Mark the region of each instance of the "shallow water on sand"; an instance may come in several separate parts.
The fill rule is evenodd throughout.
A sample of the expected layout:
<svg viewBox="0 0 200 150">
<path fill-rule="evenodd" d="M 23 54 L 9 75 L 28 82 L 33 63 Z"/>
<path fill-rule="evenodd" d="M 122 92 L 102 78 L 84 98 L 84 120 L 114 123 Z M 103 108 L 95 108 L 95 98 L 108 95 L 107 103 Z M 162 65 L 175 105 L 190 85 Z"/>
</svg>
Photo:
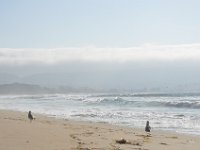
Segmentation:
<svg viewBox="0 0 200 150">
<path fill-rule="evenodd" d="M 65 94 L 67 95 L 59 94 L 54 94 L 52 95 L 12 95 L 0 96 L 0 109 L 14 110 L 26 112 L 30 110 L 34 113 L 38 113 L 45 114 L 49 116 L 72 119 L 81 120 L 88 120 L 98 122 L 107 122 L 113 124 L 121 125 L 131 127 L 135 127 L 144 128 L 144 127 L 148 119 L 153 130 L 168 130 L 183 133 L 193 134 L 200 135 L 200 94 Z"/>
</svg>

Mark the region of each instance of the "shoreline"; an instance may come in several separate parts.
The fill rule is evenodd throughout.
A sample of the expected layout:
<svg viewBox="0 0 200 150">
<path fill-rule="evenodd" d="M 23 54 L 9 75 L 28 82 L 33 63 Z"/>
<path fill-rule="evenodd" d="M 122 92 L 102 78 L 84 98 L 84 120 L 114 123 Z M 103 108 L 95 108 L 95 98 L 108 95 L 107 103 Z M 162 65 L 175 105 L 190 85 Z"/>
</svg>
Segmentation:
<svg viewBox="0 0 200 150">
<path fill-rule="evenodd" d="M 0 149 L 9 150 L 15 149 L 16 150 L 23 150 L 27 149 L 34 150 L 46 149 L 51 150 L 87 150 L 100 149 L 104 150 L 108 149 L 115 150 L 123 149 L 130 150 L 134 149 L 139 150 L 163 150 L 167 149 L 174 150 L 179 150 L 188 149 L 198 150 L 200 146 L 200 137 L 195 135 L 191 135 L 179 133 L 175 133 L 164 131 L 160 131 L 156 130 L 151 132 L 150 136 L 141 129 L 137 128 L 132 128 L 121 126 L 113 125 L 106 123 L 98 123 L 87 121 L 79 121 L 57 118 L 52 117 L 48 117 L 44 115 L 38 114 L 33 114 L 36 118 L 36 120 L 33 120 L 31 124 L 27 117 L 27 113 L 23 112 L 14 111 L 8 110 L 0 110 Z M 127 143 L 121 144 L 117 143 L 120 139 L 125 139 Z"/>
<path fill-rule="evenodd" d="M 145 127 L 145 125 L 144 123 L 144 127 L 134 127 L 134 126 L 132 127 L 120 124 L 114 124 L 104 121 L 98 121 L 86 120 L 82 119 L 78 120 L 77 118 L 75 119 L 69 118 L 65 118 L 54 115 L 47 114 L 41 113 L 34 113 L 34 115 L 39 116 L 43 116 L 45 118 L 53 119 L 61 121 L 66 121 L 64 120 L 75 122 L 85 123 L 102 124 L 113 126 L 115 126 L 121 128 L 126 128 L 131 130 L 132 129 L 136 129 L 140 131 L 143 131 Z M 174 133 L 176 134 L 188 136 L 200 137 L 200 134 L 194 134 L 187 132 L 179 132 L 172 130 L 165 130 L 154 128 L 151 126 L 152 127 L 151 132 L 157 133 L 155 132 L 161 133 L 159 132 L 164 133 L 169 133 L 174 134 Z M 0 109 L 0 113 L 2 111 L 14 112 L 19 113 L 25 113 L 25 114 L 29 112 L 27 111 L 12 110 L 10 109 L 11 110 L 5 109 Z"/>
</svg>

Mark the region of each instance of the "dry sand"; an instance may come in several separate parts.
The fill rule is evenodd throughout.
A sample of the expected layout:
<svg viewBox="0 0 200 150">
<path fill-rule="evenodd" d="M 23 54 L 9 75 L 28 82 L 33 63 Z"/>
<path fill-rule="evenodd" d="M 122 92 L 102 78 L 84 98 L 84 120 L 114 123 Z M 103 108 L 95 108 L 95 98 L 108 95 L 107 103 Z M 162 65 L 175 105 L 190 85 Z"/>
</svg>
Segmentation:
<svg viewBox="0 0 200 150">
<path fill-rule="evenodd" d="M 27 113 L 0 110 L 0 150 L 200 150 L 200 136 L 194 136 L 179 134 L 168 133 L 159 131 L 154 131 L 149 135 L 139 129 L 118 127 L 103 123 L 81 122 L 75 121 L 50 118 L 40 115 L 35 115 L 36 119 L 31 124 L 27 117 Z M 120 144 L 115 141 L 121 141 L 121 137 L 127 141 L 123 144 Z"/>
</svg>

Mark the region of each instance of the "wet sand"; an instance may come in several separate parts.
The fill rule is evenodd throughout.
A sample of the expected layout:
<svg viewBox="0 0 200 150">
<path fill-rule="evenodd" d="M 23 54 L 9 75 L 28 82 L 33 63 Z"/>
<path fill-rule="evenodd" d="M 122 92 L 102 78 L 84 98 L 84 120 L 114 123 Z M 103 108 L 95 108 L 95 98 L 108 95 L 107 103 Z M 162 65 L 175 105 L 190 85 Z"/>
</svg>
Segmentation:
<svg viewBox="0 0 200 150">
<path fill-rule="evenodd" d="M 83 122 L 68 120 L 51 118 L 36 114 L 32 114 L 37 118 L 30 123 L 27 116 L 28 113 L 0 110 L 0 150 L 199 150 L 200 146 L 200 136 L 194 136 L 182 134 L 164 132 L 162 131 L 152 131 L 150 136 L 142 130 L 134 128 L 128 128 L 111 125 L 104 123 Z"/>
</svg>

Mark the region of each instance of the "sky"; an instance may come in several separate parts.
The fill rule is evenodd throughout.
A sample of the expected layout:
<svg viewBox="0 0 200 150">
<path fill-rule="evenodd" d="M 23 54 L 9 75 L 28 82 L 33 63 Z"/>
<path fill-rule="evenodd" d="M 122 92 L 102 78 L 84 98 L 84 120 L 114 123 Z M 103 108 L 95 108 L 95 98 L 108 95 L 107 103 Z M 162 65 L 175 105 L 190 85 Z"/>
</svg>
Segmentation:
<svg viewBox="0 0 200 150">
<path fill-rule="evenodd" d="M 198 67 L 200 63 L 200 1 L 196 0 L 170 0 L 166 1 L 156 0 L 73 0 L 33 0 L 29 1 L 23 0 L 0 0 L 0 74 L 1 78 L 0 83 L 4 83 L 17 81 L 40 84 L 61 84 L 73 86 L 82 86 L 106 88 L 138 88 L 167 86 L 200 84 Z"/>
<path fill-rule="evenodd" d="M 200 4 L 199 0 L 170 0 L 166 1 L 158 0 L 78 0 L 59 0 L 55 2 L 55 0 L 33 0 L 29 1 L 23 0 L 0 0 L 0 17 L 1 21 L 0 28 L 0 47 L 5 48 L 56 48 L 93 46 L 102 47 L 126 47 L 139 46 L 147 43 L 166 44 L 181 44 L 198 43 L 200 39 L 200 29 L 199 31 L 200 21 L 199 16 L 200 12 L 199 8 Z"/>
</svg>

